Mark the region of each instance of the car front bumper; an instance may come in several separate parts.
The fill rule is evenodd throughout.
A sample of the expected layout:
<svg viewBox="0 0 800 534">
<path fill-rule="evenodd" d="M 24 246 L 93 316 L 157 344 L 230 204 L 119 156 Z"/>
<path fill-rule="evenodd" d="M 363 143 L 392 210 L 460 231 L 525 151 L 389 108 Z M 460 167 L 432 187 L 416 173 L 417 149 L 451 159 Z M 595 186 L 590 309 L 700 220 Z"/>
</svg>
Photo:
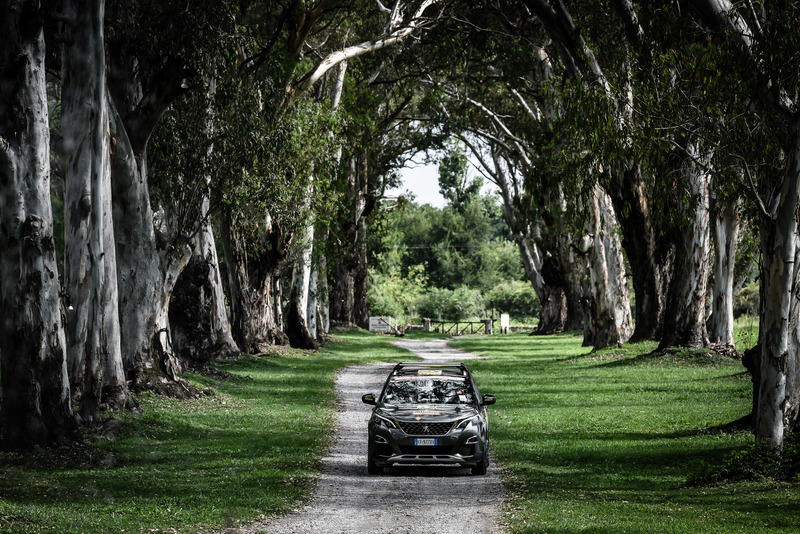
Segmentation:
<svg viewBox="0 0 800 534">
<path fill-rule="evenodd" d="M 479 429 L 472 425 L 463 430 L 455 430 L 445 435 L 437 436 L 418 436 L 408 435 L 398 429 L 391 429 L 374 424 L 369 433 L 370 456 L 376 465 L 385 467 L 395 464 L 455 464 L 472 467 L 478 464 L 484 460 L 486 439 L 481 435 Z M 436 445 L 417 445 L 415 439 L 436 439 Z"/>
</svg>

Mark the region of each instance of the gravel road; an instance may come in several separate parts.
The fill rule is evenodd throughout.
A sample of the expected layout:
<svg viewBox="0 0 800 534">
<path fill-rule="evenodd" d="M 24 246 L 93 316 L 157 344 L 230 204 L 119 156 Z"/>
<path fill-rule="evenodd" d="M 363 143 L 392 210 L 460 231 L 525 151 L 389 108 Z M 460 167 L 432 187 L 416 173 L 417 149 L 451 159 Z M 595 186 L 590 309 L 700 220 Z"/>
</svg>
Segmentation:
<svg viewBox="0 0 800 534">
<path fill-rule="evenodd" d="M 362 532 L 399 534 L 412 533 L 460 534 L 464 532 L 501 534 L 502 529 L 497 523 L 498 509 L 504 498 L 504 491 L 496 469 L 491 463 L 487 476 L 472 476 L 469 469 L 433 466 L 411 466 L 390 468 L 384 475 L 370 476 L 366 474 L 366 427 L 371 407 L 360 402 L 364 393 L 378 393 L 393 364 L 370 364 L 345 368 L 337 376 L 336 384 L 339 408 L 335 439 L 329 454 L 323 461 L 323 469 L 314 498 L 306 507 L 296 513 L 240 528 L 223 530 L 218 534 L 252 534 L 264 532 L 271 534 L 321 533 L 325 534 Z M 445 341 L 403 340 L 395 343 L 430 361 L 462 361 L 477 357 L 448 347 Z"/>
</svg>

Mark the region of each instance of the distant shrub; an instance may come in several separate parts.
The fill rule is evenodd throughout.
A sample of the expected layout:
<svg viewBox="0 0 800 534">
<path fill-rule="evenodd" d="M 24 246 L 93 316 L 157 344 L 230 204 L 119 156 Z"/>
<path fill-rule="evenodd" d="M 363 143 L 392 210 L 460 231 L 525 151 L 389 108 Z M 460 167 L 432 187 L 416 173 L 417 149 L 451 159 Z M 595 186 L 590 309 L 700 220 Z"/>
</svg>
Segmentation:
<svg viewBox="0 0 800 534">
<path fill-rule="evenodd" d="M 734 306 L 734 317 L 747 316 L 758 317 L 759 313 L 759 285 L 757 281 L 752 281 L 741 289 L 735 299 Z"/>
<path fill-rule="evenodd" d="M 424 293 L 424 288 L 427 282 L 424 266 L 420 265 L 411 267 L 407 276 L 401 276 L 399 272 L 393 271 L 386 273 L 370 270 L 370 285 L 368 291 L 368 297 L 371 315 L 378 316 L 390 316 L 403 321 L 417 315 L 417 304 Z"/>
<path fill-rule="evenodd" d="M 493 301 L 495 314 L 506 313 L 515 318 L 531 318 L 538 317 L 538 300 L 535 292 L 529 282 L 515 281 L 510 281 L 495 286 L 484 298 L 484 305 L 488 308 Z"/>
<path fill-rule="evenodd" d="M 484 316 L 484 305 L 479 291 L 464 287 L 460 287 L 453 290 L 436 288 L 429 289 L 418 302 L 417 308 L 420 316 L 436 320 L 462 320 Z"/>
</svg>

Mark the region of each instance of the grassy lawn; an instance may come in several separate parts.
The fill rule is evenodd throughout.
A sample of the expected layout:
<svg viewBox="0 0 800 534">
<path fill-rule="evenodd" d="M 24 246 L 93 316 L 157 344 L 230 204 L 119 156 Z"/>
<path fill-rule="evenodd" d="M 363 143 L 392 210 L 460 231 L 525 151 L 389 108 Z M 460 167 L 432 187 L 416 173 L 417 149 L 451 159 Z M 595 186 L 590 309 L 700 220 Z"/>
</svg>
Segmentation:
<svg viewBox="0 0 800 534">
<path fill-rule="evenodd" d="M 500 397 L 492 409 L 492 457 L 502 463 L 504 479 L 511 495 L 503 516 L 511 532 L 562 533 L 597 532 L 609 533 L 796 532 L 800 521 L 799 485 L 752 482 L 713 487 L 687 487 L 686 480 L 706 462 L 714 462 L 731 451 L 745 449 L 753 440 L 749 434 L 730 435 L 709 430 L 747 413 L 751 385 L 738 362 L 680 354 L 659 360 L 647 357 L 654 344 L 627 346 L 623 349 L 591 353 L 572 335 L 541 337 L 515 334 L 467 337 L 453 343 L 491 358 L 469 363 L 483 391 Z M 114 442 L 98 440 L 79 450 L 41 451 L 31 454 L 0 453 L 0 533 L 190 532 L 235 525 L 298 508 L 312 495 L 320 459 L 328 446 L 335 414 L 333 380 L 336 369 L 358 362 L 410 360 L 408 353 L 391 345 L 390 338 L 354 332 L 340 335 L 316 355 L 291 352 L 218 365 L 234 377 L 228 380 L 188 376 L 197 385 L 211 387 L 216 394 L 187 402 L 144 395 L 141 416 L 125 415 L 122 435 Z M 408 337 L 433 338 L 434 334 L 412 333 Z"/>
<path fill-rule="evenodd" d="M 656 358 L 646 356 L 656 345 L 648 343 L 592 353 L 573 335 L 538 337 L 514 335 L 465 338 L 452 343 L 459 348 L 489 356 L 489 360 L 469 362 L 482 391 L 498 395 L 498 404 L 492 408 L 492 457 L 502 463 L 505 483 L 512 496 L 505 509 L 505 520 L 511 532 L 560 533 L 724 533 L 797 532 L 800 527 L 800 487 L 796 484 L 775 484 L 770 481 L 731 484 L 719 487 L 687 487 L 687 480 L 706 462 L 715 462 L 728 453 L 749 446 L 754 438 L 746 432 L 732 435 L 710 430 L 747 414 L 750 405 L 751 385 L 739 362 L 687 354 Z"/>
<path fill-rule="evenodd" d="M 294 510 L 310 497 L 321 458 L 328 445 L 335 415 L 333 382 L 336 369 L 361 362 L 409 359 L 408 353 L 391 345 L 391 339 L 356 331 L 341 335 L 317 354 L 289 353 L 281 356 L 253 357 L 217 366 L 235 376 L 230 380 L 214 380 L 199 376 L 188 376 L 195 384 L 213 387 L 215 395 L 187 402 L 146 395 L 140 399 L 143 412 L 140 416 L 123 415 L 124 431 L 115 442 L 99 441 L 82 451 L 42 451 L 29 456 L 0 452 L 0 533 L 194 532 L 204 528 L 218 528 L 257 519 L 264 513 L 279 514 Z"/>
</svg>

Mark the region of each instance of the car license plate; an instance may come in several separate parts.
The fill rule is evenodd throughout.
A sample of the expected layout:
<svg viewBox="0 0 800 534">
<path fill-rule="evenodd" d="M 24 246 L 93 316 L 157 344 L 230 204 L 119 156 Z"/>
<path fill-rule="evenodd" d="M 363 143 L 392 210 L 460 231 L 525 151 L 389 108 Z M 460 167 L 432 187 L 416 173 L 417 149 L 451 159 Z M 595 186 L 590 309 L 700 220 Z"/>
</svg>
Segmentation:
<svg viewBox="0 0 800 534">
<path fill-rule="evenodd" d="M 415 446 L 434 446 L 438 445 L 438 440 L 435 438 L 415 438 L 414 442 Z"/>
</svg>

